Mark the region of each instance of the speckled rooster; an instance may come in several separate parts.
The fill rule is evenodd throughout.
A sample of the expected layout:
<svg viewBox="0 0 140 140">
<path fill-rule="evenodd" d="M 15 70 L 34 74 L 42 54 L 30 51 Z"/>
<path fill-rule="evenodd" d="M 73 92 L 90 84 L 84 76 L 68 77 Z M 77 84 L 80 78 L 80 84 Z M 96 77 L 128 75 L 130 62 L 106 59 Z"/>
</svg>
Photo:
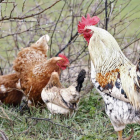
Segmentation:
<svg viewBox="0 0 140 140">
<path fill-rule="evenodd" d="M 118 131 L 118 140 L 122 140 L 122 130 L 125 128 L 126 124 L 135 123 L 139 123 L 140 125 L 140 85 L 139 87 L 140 81 L 140 60 L 136 66 L 131 63 L 125 56 L 122 52 L 118 44 L 115 39 L 110 33 L 105 30 L 95 26 L 99 21 L 99 17 L 95 16 L 91 18 L 89 14 L 87 14 L 87 18 L 83 17 L 82 16 L 81 20 L 78 25 L 78 32 L 83 35 L 85 39 L 88 43 L 88 47 L 91 59 L 91 78 L 94 85 L 97 90 L 101 95 L 102 96 L 105 103 L 105 107 L 107 115 L 108 115 L 115 130 L 116 131 Z M 132 139 L 131 138 L 133 134 L 131 132 L 131 136 L 126 140 Z"/>
</svg>

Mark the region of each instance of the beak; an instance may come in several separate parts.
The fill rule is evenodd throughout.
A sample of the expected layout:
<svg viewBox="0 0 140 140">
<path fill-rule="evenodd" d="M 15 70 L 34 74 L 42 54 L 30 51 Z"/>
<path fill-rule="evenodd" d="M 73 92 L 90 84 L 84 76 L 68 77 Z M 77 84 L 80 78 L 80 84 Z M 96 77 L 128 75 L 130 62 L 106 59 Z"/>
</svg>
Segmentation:
<svg viewBox="0 0 140 140">
<path fill-rule="evenodd" d="M 83 34 L 79 34 L 80 37 L 85 35 L 83 35 Z"/>
<path fill-rule="evenodd" d="M 67 67 L 70 67 L 70 64 L 68 64 Z"/>
</svg>

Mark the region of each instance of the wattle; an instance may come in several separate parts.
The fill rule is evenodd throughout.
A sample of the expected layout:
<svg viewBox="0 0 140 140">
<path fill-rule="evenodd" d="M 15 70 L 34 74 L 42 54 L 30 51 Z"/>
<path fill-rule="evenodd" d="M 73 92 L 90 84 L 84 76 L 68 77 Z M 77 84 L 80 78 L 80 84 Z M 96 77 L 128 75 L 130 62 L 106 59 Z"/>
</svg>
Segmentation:
<svg viewBox="0 0 140 140">
<path fill-rule="evenodd" d="M 60 66 L 61 69 L 64 70 L 68 67 L 65 66 Z"/>
</svg>

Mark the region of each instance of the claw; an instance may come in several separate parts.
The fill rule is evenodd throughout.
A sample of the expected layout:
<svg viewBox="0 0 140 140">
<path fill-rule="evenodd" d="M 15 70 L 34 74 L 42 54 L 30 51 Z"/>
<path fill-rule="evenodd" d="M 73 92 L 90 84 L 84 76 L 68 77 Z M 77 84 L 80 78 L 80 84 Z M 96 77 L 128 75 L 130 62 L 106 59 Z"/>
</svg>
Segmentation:
<svg viewBox="0 0 140 140">
<path fill-rule="evenodd" d="M 18 110 L 16 110 L 20 112 L 20 115 L 22 115 L 26 112 L 24 111 L 29 111 L 27 112 L 31 115 L 30 109 L 28 105 L 27 101 L 25 101 L 23 100 Z"/>
<path fill-rule="evenodd" d="M 134 134 L 134 131 L 132 127 L 131 129 L 131 133 L 129 137 L 128 138 L 124 138 L 121 140 L 131 140 Z"/>
</svg>

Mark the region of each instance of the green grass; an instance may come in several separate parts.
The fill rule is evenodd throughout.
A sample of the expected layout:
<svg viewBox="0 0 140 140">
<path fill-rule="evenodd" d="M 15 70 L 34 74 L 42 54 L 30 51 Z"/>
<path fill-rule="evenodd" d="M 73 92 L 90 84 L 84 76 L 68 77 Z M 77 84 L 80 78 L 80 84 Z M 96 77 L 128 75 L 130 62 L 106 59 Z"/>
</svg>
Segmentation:
<svg viewBox="0 0 140 140">
<path fill-rule="evenodd" d="M 3 106 L 4 110 L 11 120 L 10 122 L 9 120 L 2 118 L 0 118 L 0 130 L 4 131 L 7 136 L 8 136 L 10 140 L 35 140 L 33 139 L 40 140 L 116 140 L 117 138 L 117 134 L 114 130 L 107 116 L 104 112 L 103 107 L 104 109 L 104 104 L 101 98 L 98 94 L 94 94 L 92 93 L 88 95 L 81 99 L 79 106 L 79 108 L 73 115 L 68 118 L 65 117 L 60 115 L 51 115 L 49 111 L 47 109 L 43 109 L 41 113 L 39 109 L 33 108 L 31 112 L 31 116 L 26 112 L 22 116 L 11 107 Z M 137 125 L 133 125 L 134 131 L 135 129 L 135 134 L 133 138 L 133 140 L 140 139 L 139 133 L 140 127 Z M 50 118 L 51 122 L 43 120 L 41 120 L 25 119 L 29 117 L 42 118 Z M 128 125 L 124 132 L 123 136 L 129 136 L 129 132 L 132 125 Z M 3 117 L 4 115 L 0 109 L 1 113 Z"/>
</svg>

